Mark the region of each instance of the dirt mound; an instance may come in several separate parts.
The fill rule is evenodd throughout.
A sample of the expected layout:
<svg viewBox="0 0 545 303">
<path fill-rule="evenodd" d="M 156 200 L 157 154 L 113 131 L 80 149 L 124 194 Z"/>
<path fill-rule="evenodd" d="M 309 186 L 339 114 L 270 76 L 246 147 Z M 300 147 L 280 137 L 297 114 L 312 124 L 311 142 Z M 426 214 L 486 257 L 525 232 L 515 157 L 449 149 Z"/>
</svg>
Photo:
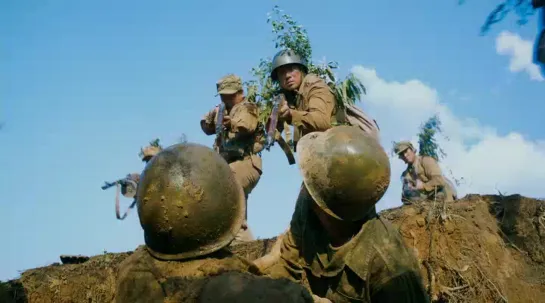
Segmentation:
<svg viewBox="0 0 545 303">
<path fill-rule="evenodd" d="M 404 207 L 383 212 L 383 216 L 398 226 L 407 244 L 412 247 L 420 260 L 423 276 L 434 301 L 445 302 L 542 302 L 545 295 L 545 265 L 543 257 L 545 252 L 545 225 L 542 224 L 545 202 L 515 195 L 511 196 L 488 196 L 470 195 L 453 204 L 429 203 Z"/>
<path fill-rule="evenodd" d="M 407 244 L 412 247 L 419 258 L 424 280 L 435 302 L 541 302 L 545 296 L 545 202 L 520 196 L 470 195 L 452 204 L 444 205 L 432 202 L 383 211 L 381 215 L 398 226 Z M 110 302 L 114 296 L 117 267 L 131 252 L 115 254 L 105 254 L 89 258 L 79 257 L 72 260 L 75 264 L 57 264 L 25 271 L 19 279 L 0 284 L 0 302 Z M 234 246 L 231 251 L 252 261 L 269 251 L 275 239 L 267 239 Z"/>
</svg>

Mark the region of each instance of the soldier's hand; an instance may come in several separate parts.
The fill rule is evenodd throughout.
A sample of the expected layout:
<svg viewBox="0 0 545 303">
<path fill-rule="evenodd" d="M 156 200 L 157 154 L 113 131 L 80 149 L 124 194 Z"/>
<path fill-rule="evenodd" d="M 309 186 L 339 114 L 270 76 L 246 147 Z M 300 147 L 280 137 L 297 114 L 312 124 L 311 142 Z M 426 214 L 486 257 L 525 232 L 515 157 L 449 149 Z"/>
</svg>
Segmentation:
<svg viewBox="0 0 545 303">
<path fill-rule="evenodd" d="M 223 126 L 228 129 L 230 128 L 231 119 L 230 116 L 226 115 L 223 118 Z"/>
<path fill-rule="evenodd" d="M 424 189 L 424 185 L 422 181 L 421 180 L 417 180 L 416 184 L 416 188 L 417 190 L 421 190 Z"/>
<path fill-rule="evenodd" d="M 287 104 L 288 103 L 284 103 L 279 110 L 280 117 L 284 120 L 289 121 L 291 118 L 291 110 Z"/>
</svg>

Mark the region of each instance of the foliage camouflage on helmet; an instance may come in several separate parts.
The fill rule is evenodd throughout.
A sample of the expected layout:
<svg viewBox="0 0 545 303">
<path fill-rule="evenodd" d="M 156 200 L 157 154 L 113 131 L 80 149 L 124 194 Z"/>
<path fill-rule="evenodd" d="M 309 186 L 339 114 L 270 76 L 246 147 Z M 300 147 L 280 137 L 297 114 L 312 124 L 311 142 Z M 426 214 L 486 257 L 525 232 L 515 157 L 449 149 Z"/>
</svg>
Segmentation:
<svg viewBox="0 0 545 303">
<path fill-rule="evenodd" d="M 276 73 L 276 71 L 279 67 L 292 64 L 295 64 L 303 67 L 305 73 L 308 73 L 308 68 L 306 60 L 292 50 L 290 49 L 285 49 L 278 52 L 274 57 L 272 61 L 272 66 L 271 77 L 274 82 L 278 80 Z"/>
<path fill-rule="evenodd" d="M 160 139 L 158 138 L 149 143 L 149 145 L 143 148 L 141 148 L 139 155 L 143 161 L 147 162 L 148 161 L 155 155 L 162 150 L 162 146 L 160 144 Z"/>
<path fill-rule="evenodd" d="M 138 212 L 147 247 L 151 254 L 161 260 L 180 260 L 209 254 L 229 245 L 242 226 L 246 210 L 243 190 L 238 184 L 227 162 L 217 153 L 203 145 L 191 143 L 179 143 L 164 149 L 152 158 L 141 175 L 137 196 Z"/>
<path fill-rule="evenodd" d="M 306 188 L 319 207 L 331 216 L 340 220 L 355 221 L 364 218 L 372 207 L 382 198 L 390 183 L 390 164 L 388 156 L 378 141 L 358 128 L 351 126 L 338 126 L 323 132 L 314 132 L 303 136 L 298 143 L 299 166 Z"/>
</svg>

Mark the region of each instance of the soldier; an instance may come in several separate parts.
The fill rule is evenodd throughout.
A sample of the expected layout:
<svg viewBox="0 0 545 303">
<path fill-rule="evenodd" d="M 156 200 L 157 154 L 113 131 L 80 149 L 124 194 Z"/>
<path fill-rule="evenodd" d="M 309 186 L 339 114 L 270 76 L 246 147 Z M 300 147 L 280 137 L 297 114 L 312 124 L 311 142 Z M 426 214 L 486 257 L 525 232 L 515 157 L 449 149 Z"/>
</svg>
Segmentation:
<svg viewBox="0 0 545 303">
<path fill-rule="evenodd" d="M 308 67 L 305 60 L 302 58 L 291 49 L 286 49 L 277 53 L 273 59 L 272 66 L 271 79 L 278 82 L 281 88 L 286 101 L 281 106 L 279 110 L 278 127 L 281 131 L 285 122 L 294 126 L 293 139 L 295 150 L 298 141 L 301 137 L 308 133 L 316 131 L 324 131 L 332 127 L 332 122 L 335 123 L 335 97 L 330 88 L 318 75 L 308 73 Z"/>
<path fill-rule="evenodd" d="M 217 83 L 217 91 L 226 109 L 223 120 L 224 131 L 223 135 L 225 140 L 222 144 L 219 135 L 213 146 L 229 164 L 234 173 L 237 180 L 242 187 L 247 201 L 249 195 L 255 187 L 260 179 L 262 172 L 262 161 L 258 153 L 263 150 L 265 137 L 263 127 L 258 121 L 258 106 L 254 103 L 248 102 L 245 98 L 241 78 L 232 74 L 230 74 L 220 79 Z M 200 122 L 202 130 L 208 135 L 212 135 L 216 134 L 215 129 L 219 106 L 206 114 Z M 235 242 L 248 241 L 253 240 L 253 236 L 245 220 Z"/>
<path fill-rule="evenodd" d="M 376 139 L 352 126 L 338 126 L 327 131 L 308 134 L 299 141 L 298 163 L 305 183 L 299 195 L 288 233 L 282 238 L 280 261 L 267 268 L 262 268 L 271 278 L 284 277 L 300 282 L 305 274 L 316 302 L 429 302 L 421 280 L 417 259 L 405 245 L 398 231 L 376 213 L 375 205 L 388 188 L 390 177 L 389 158 Z"/>
<path fill-rule="evenodd" d="M 132 173 L 127 175 L 126 182 L 121 185 L 121 192 L 125 197 L 130 198 L 134 198 L 136 194 L 137 188 L 138 182 L 139 184 L 140 174 L 138 173 Z M 155 144 L 151 144 L 141 149 L 139 156 L 140 156 L 143 162 L 148 163 L 152 157 L 162 150 L 162 146 Z"/>
<path fill-rule="evenodd" d="M 255 277 L 248 273 L 258 271 L 249 261 L 234 255 L 226 249 L 239 231 L 245 216 L 245 200 L 243 192 L 229 166 L 216 152 L 205 146 L 189 143 L 184 143 L 168 147 L 153 157 L 144 170 L 138 188 L 137 200 L 139 219 L 144 232 L 145 245 L 140 247 L 119 265 L 115 302 L 153 303 L 158 302 L 274 302 L 278 302 L 281 293 L 291 293 L 291 302 L 312 302 L 312 297 L 304 288 L 287 281 L 274 281 L 269 278 Z M 259 291 L 247 289 L 258 285 L 264 298 L 254 297 Z"/>
<path fill-rule="evenodd" d="M 335 96 L 332 90 L 324 80 L 317 75 L 309 72 L 306 60 L 289 48 L 278 52 L 273 59 L 272 66 L 271 79 L 279 83 L 286 101 L 279 110 L 278 129 L 282 129 L 285 122 L 294 126 L 294 147 L 301 137 L 311 132 L 318 131 L 325 131 L 335 125 L 352 125 L 359 126 L 365 131 L 378 138 L 378 126 L 375 121 L 360 109 L 350 106 L 343 110 L 337 109 Z"/>
<path fill-rule="evenodd" d="M 433 157 L 417 155 L 414 147 L 410 141 L 402 141 L 395 144 L 394 151 L 398 156 L 402 160 L 408 165 L 407 169 L 402 173 L 401 177 L 403 185 L 402 195 L 401 199 L 404 204 L 411 204 L 417 201 L 437 199 L 441 201 L 448 202 L 452 201 L 456 199 L 456 190 L 451 181 L 444 177 L 438 163 Z"/>
</svg>

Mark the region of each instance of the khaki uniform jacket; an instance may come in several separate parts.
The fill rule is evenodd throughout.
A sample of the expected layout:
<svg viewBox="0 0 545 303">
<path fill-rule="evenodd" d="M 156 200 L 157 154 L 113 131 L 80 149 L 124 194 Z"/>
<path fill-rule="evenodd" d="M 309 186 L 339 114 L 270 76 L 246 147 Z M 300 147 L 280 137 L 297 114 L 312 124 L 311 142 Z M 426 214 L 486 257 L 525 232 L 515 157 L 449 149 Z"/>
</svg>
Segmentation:
<svg viewBox="0 0 545 303">
<path fill-rule="evenodd" d="M 274 278 L 284 277 L 300 283 L 305 272 L 313 294 L 330 300 L 337 303 L 348 302 L 429 302 L 423 286 L 416 257 L 407 248 L 397 230 L 374 213 L 369 220 L 365 222 L 357 235 L 347 243 L 338 248 L 331 247 L 326 232 L 320 224 L 316 216 L 310 207 L 312 200 L 308 194 L 300 194 L 291 222 L 289 230 L 282 240 L 280 261 L 264 271 Z"/>
<path fill-rule="evenodd" d="M 294 92 L 285 92 L 285 96 L 289 106 L 292 110 L 292 114 L 291 123 L 294 127 L 293 139 L 295 143 L 303 136 L 311 132 L 318 131 L 325 131 L 331 127 L 334 121 L 335 107 L 335 97 L 329 86 L 318 76 L 314 74 L 307 74 L 302 81 L 300 88 Z M 284 127 L 282 122 L 279 129 Z"/>
<path fill-rule="evenodd" d="M 231 271 L 248 272 L 250 267 L 249 262 L 235 256 L 227 256 L 220 259 L 220 251 L 206 258 L 183 261 L 165 261 L 159 260 L 150 255 L 145 246 L 140 246 L 135 252 L 120 263 L 116 288 L 115 303 L 152 303 L 175 302 L 197 302 L 199 292 L 206 282 L 205 277 L 212 276 L 224 271 Z"/>
<path fill-rule="evenodd" d="M 229 163 L 247 158 L 251 159 L 254 166 L 260 171 L 262 171 L 262 162 L 261 157 L 256 154 L 263 150 L 264 146 L 264 137 L 263 130 L 259 128 L 258 117 L 258 108 L 256 104 L 246 101 L 234 105 L 231 109 L 225 109 L 224 115 L 228 115 L 231 119 L 229 128 L 224 134 L 224 146 L 218 146 L 218 141 L 214 142 L 214 147 L 223 157 Z M 217 119 L 213 109 L 203 117 L 201 121 L 201 127 L 207 136 L 215 134 L 215 123 Z"/>
<path fill-rule="evenodd" d="M 416 156 L 416 160 L 413 164 L 408 166 L 406 170 L 402 174 L 402 182 L 405 184 L 411 184 L 412 186 L 416 186 L 416 180 L 422 180 L 424 188 L 421 192 L 421 198 L 433 199 L 435 194 L 435 190 L 437 187 L 437 192 L 442 192 L 443 196 L 446 201 L 451 201 L 455 198 L 456 192 L 453 186 L 443 175 L 440 167 L 438 163 L 434 158 L 427 156 Z M 402 200 L 409 198 L 402 194 L 402 195 Z"/>
</svg>

